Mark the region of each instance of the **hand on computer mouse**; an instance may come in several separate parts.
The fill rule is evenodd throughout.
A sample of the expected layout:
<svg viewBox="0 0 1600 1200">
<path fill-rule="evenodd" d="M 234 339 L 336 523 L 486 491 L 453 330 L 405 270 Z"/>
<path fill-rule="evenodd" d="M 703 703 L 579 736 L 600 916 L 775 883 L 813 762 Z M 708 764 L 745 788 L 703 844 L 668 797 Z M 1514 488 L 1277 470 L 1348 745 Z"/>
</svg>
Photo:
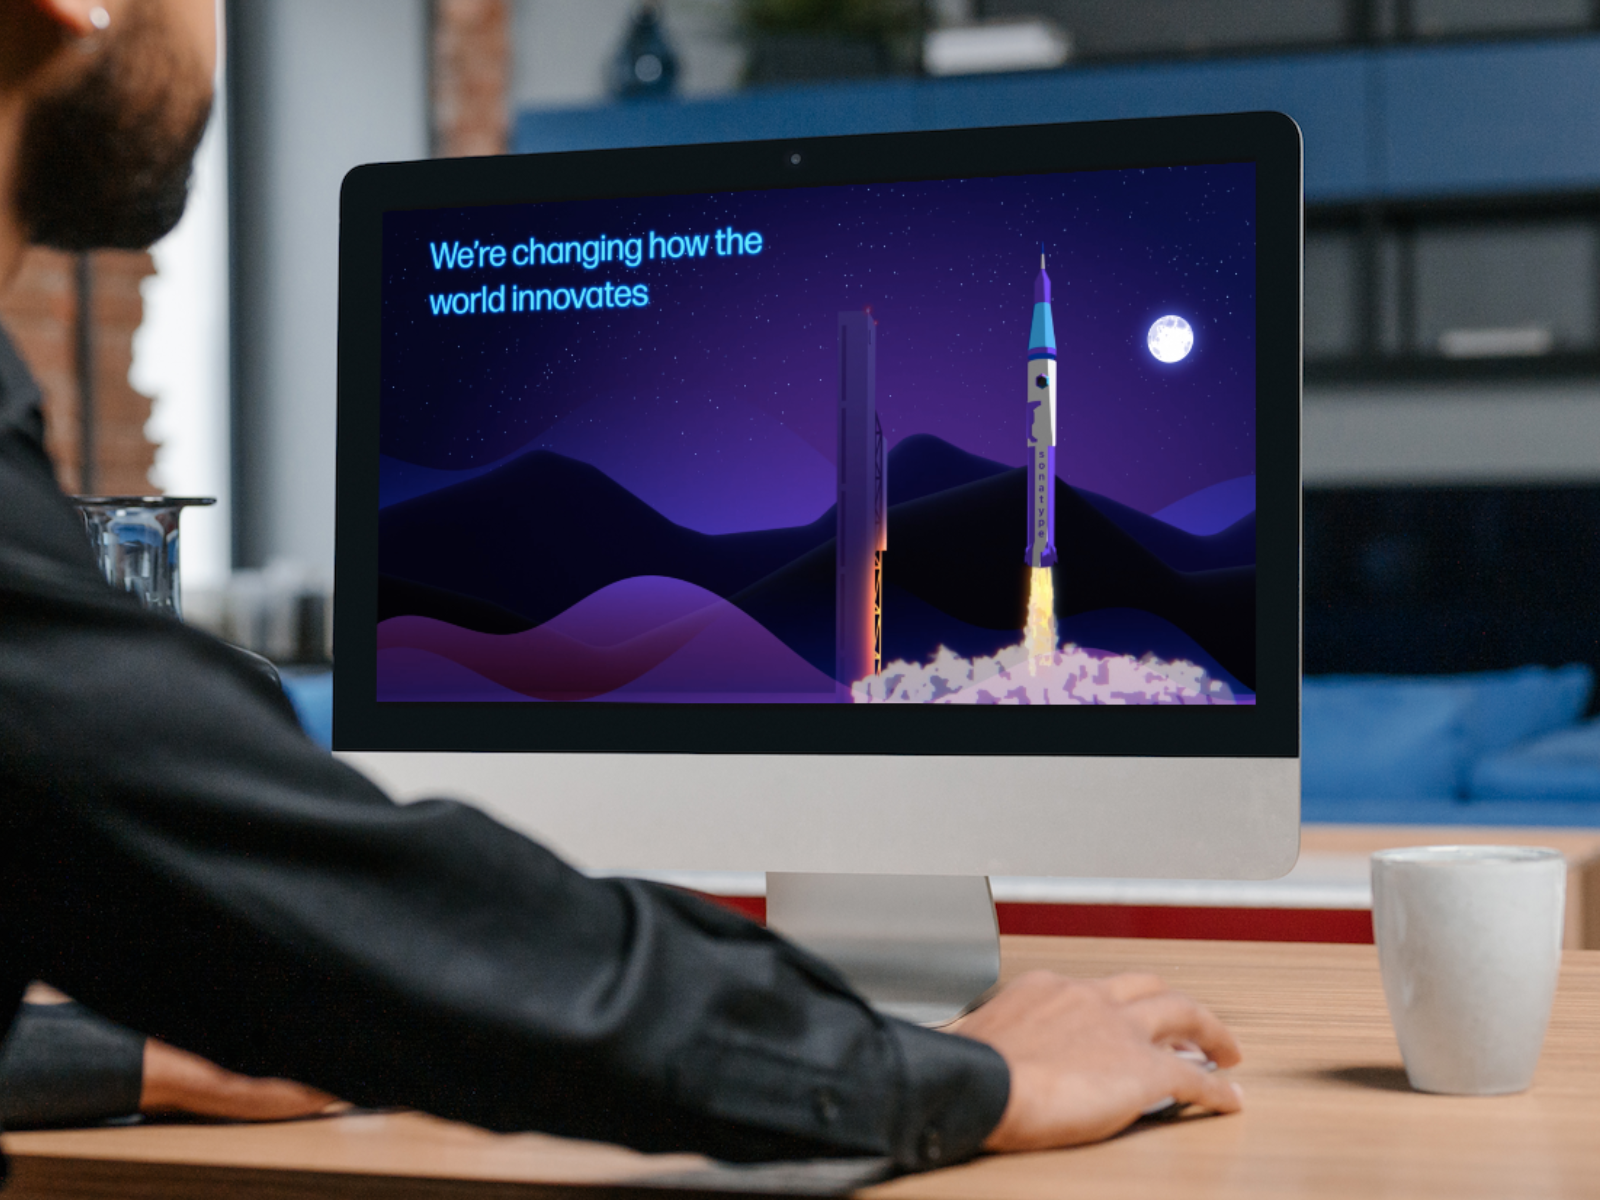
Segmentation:
<svg viewBox="0 0 1600 1200">
<path fill-rule="evenodd" d="M 1151 975 L 1121 975 L 1094 981 L 1074 981 L 1046 972 L 1033 972 L 1019 978 L 949 1030 L 989 1044 L 1003 1056 L 1011 1070 L 1011 1091 L 1003 1116 L 984 1144 L 991 1151 L 1039 1150 L 1097 1141 L 1120 1131 L 1166 1097 L 1228 1114 L 1242 1107 L 1239 1089 L 1173 1048 L 1190 1044 L 1221 1068 L 1240 1062 L 1239 1046 L 1227 1028 L 1208 1010 Z"/>
<path fill-rule="evenodd" d="M 288 1080 L 253 1078 L 225 1070 L 210 1061 L 152 1038 L 146 1040 L 140 1110 L 146 1114 L 177 1113 L 245 1121 L 283 1120 L 320 1114 L 340 1105 L 334 1097 Z"/>
</svg>

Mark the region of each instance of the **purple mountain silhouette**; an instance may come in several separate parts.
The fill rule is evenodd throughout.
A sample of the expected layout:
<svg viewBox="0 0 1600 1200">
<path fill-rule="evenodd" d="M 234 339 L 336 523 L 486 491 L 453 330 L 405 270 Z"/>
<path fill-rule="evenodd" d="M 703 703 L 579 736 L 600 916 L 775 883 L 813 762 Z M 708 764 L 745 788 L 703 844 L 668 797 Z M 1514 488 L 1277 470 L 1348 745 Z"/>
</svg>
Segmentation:
<svg viewBox="0 0 1600 1200">
<path fill-rule="evenodd" d="M 1159 510 L 1154 516 L 1161 521 L 1199 536 L 1217 535 L 1256 510 L 1256 477 L 1248 475 L 1211 485 Z"/>
<path fill-rule="evenodd" d="M 537 450 L 473 479 L 391 506 L 380 513 L 379 619 L 428 618 L 453 628 L 503 636 L 540 630 L 551 647 L 546 662 L 590 660 L 562 646 L 575 639 L 590 651 L 619 645 L 595 641 L 611 620 L 598 614 L 572 636 L 555 619 L 618 583 L 644 576 L 670 577 L 734 604 L 820 673 L 834 665 L 834 521 L 831 509 L 809 525 L 713 536 L 675 524 L 593 466 Z M 1071 569 L 1056 576 L 1058 617 L 1107 608 L 1139 608 L 1179 627 L 1249 687 L 1254 675 L 1254 526 L 1251 518 L 1213 538 L 1200 538 L 1057 481 L 1058 538 Z M 907 437 L 889 454 L 890 546 L 885 563 L 886 583 L 903 589 L 954 621 L 1005 634 L 1019 630 L 1026 601 L 1021 549 L 1028 486 L 1021 468 L 1003 468 L 929 436 Z M 656 639 L 596 664 L 599 674 L 521 680 L 530 694 L 595 695 L 614 691 L 666 660 L 700 631 L 690 623 L 667 640 L 631 627 L 628 635 Z M 940 631 L 935 613 L 924 612 L 914 645 L 895 635 L 908 658 L 924 659 L 962 630 Z M 1129 644 L 1105 647 L 1126 653 L 1150 649 Z M 667 607 L 674 620 L 690 620 L 680 608 Z"/>
<path fill-rule="evenodd" d="M 379 702 L 464 702 L 528 701 L 532 698 L 501 686 L 464 666 L 433 652 L 400 646 L 379 650 L 376 664 L 376 691 Z"/>
<path fill-rule="evenodd" d="M 1254 476 L 1206 488 L 1153 516 L 1094 492 L 1063 484 L 1165 564 L 1179 571 L 1190 572 L 1245 566 L 1255 563 Z M 935 493 L 1000 475 L 1014 468 L 971 453 L 929 434 L 907 436 L 892 449 L 889 458 L 888 483 L 891 506 L 916 500 Z M 1205 528 L 1195 528 L 1166 519 L 1166 513 L 1186 513 Z"/>
<path fill-rule="evenodd" d="M 542 629 L 593 647 L 610 647 L 698 613 L 719 602 L 719 597 L 691 583 L 665 576 L 647 575 L 628 578 L 602 589 L 543 624 Z"/>
<path fill-rule="evenodd" d="M 509 634 L 482 633 L 416 615 L 382 621 L 378 629 L 380 699 L 501 699 L 580 700 L 601 698 L 647 702 L 832 702 L 835 690 L 832 678 L 814 668 L 742 611 L 706 590 L 680 580 L 658 577 L 636 577 L 613 584 L 536 628 Z"/>
<path fill-rule="evenodd" d="M 601 395 L 578 407 L 515 452 L 465 469 L 439 469 L 380 454 L 380 509 L 482 476 L 538 449 L 592 465 L 674 523 L 709 535 L 808 524 L 832 503 L 835 472 L 831 460 L 757 406 L 727 395 L 646 400 L 631 396 Z M 704 460 L 684 454 L 662 454 L 663 445 L 681 445 L 686 424 L 719 428 L 719 437 L 737 429 L 741 453 L 724 457 L 715 473 L 705 471 Z M 738 504 L 727 503 L 728 496 L 739 496 Z M 692 427 L 687 440 L 696 441 Z"/>
</svg>

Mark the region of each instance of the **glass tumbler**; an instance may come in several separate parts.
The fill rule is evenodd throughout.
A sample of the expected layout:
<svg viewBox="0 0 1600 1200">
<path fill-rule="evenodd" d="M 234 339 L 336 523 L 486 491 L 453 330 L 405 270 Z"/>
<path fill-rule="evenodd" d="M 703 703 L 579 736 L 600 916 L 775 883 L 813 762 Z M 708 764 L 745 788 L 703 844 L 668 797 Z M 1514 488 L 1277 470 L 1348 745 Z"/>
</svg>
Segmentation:
<svg viewBox="0 0 1600 1200">
<path fill-rule="evenodd" d="M 179 564 L 179 520 L 184 507 L 214 505 L 215 498 L 150 496 L 77 496 L 73 498 L 85 524 L 86 531 L 107 581 L 115 588 L 135 595 L 146 608 L 182 618 Z"/>
</svg>

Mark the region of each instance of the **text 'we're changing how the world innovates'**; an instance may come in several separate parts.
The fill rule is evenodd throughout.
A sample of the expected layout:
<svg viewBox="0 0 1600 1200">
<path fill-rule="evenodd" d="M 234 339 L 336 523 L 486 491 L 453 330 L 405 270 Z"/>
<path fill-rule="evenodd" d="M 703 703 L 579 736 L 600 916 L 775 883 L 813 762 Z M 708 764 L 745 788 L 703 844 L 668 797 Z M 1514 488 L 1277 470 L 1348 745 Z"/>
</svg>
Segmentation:
<svg viewBox="0 0 1600 1200">
<path fill-rule="evenodd" d="M 726 228 L 706 232 L 663 235 L 653 230 L 643 236 L 613 237 L 604 235 L 582 240 L 541 241 L 535 236 L 511 243 L 450 241 L 428 243 L 433 272 L 521 271 L 551 267 L 579 267 L 590 272 L 605 267 L 635 271 L 648 262 L 673 262 L 761 255 L 766 245 L 762 234 Z M 608 280 L 582 286 L 525 286 L 516 281 L 486 282 L 471 290 L 437 292 L 428 294 L 429 314 L 438 318 L 644 308 L 652 302 L 647 283 L 619 283 Z"/>
</svg>

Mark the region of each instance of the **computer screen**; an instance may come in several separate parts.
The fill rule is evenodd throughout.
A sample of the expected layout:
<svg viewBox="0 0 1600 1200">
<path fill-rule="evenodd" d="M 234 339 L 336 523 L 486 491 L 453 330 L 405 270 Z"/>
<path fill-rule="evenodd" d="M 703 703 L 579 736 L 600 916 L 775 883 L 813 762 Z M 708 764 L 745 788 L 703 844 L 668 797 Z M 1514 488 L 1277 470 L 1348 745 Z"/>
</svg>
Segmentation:
<svg viewBox="0 0 1600 1200">
<path fill-rule="evenodd" d="M 773 704 L 1237 704 L 1255 702 L 1255 166 L 1226 164 L 393 212 L 385 215 L 376 697 L 382 702 Z M 869 545 L 850 562 L 855 511 L 869 519 Z"/>
<path fill-rule="evenodd" d="M 336 746 L 351 751 L 588 755 L 954 756 L 1296 759 L 1298 748 L 1299 147 L 1287 118 L 1259 115 L 607 152 L 359 168 L 345 185 L 342 278 Z"/>
</svg>

